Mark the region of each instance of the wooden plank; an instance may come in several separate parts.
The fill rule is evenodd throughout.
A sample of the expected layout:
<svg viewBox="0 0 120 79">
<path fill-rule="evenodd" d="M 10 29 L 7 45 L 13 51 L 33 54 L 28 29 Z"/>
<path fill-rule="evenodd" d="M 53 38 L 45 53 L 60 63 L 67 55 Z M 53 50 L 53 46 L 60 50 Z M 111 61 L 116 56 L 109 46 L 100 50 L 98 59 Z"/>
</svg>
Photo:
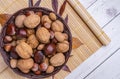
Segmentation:
<svg viewBox="0 0 120 79">
<path fill-rule="evenodd" d="M 93 6 L 89 8 L 88 11 L 92 16 L 93 18 L 94 16 L 94 18 L 101 27 L 102 27 L 110 21 L 112 20 L 110 19 L 113 19 L 120 11 L 120 7 L 119 6 L 120 0 L 116 0 L 112 1 L 108 0 L 97 0 L 97 2 L 96 3 L 92 5 Z"/>
<path fill-rule="evenodd" d="M 120 57 L 120 49 L 119 49 L 115 51 L 115 54 L 114 54 L 107 60 L 98 68 L 85 79 L 120 79 L 120 70 L 119 72 L 120 68 L 120 61 L 119 63 Z"/>
<path fill-rule="evenodd" d="M 96 67 L 97 67 L 108 57 L 116 50 L 120 47 L 119 43 L 120 45 L 120 41 L 119 37 L 120 39 L 120 34 L 118 34 L 120 31 L 119 24 L 120 26 L 120 22 L 119 18 L 120 20 L 120 15 L 109 24 L 104 28 L 104 30 L 108 35 L 111 39 L 111 42 L 108 46 L 104 47 L 103 47 L 100 49 L 94 54 L 90 57 L 83 63 L 77 68 L 68 76 L 64 79 L 79 79 L 84 78 L 88 75 L 93 72 Z"/>
<path fill-rule="evenodd" d="M 97 0 L 79 0 L 86 9 L 93 5 Z"/>
</svg>

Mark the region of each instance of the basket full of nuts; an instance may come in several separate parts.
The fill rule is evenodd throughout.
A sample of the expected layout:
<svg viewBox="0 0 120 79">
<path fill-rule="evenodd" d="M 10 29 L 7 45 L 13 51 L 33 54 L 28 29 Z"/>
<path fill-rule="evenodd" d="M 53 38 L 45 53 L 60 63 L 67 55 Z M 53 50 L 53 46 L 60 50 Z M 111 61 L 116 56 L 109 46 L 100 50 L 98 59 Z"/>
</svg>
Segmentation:
<svg viewBox="0 0 120 79">
<path fill-rule="evenodd" d="M 52 11 L 46 8 L 42 7 L 38 7 L 39 3 L 40 5 L 40 0 L 33 6 L 32 1 L 33 0 L 28 0 L 30 1 L 29 4 L 30 7 L 22 9 L 13 14 L 10 18 L 5 24 L 1 34 L 0 37 L 0 50 L 4 59 L 4 60 L 9 67 L 16 73 L 22 76 L 33 79 L 40 78 L 44 78 L 55 75 L 58 72 L 65 66 L 67 62 L 71 52 L 72 48 L 72 36 L 69 28 L 67 24 L 60 15 L 61 13 L 62 15 L 65 4 L 66 0 L 61 8 L 60 14 L 57 14 L 56 10 Z M 55 1 L 57 0 L 52 0 Z"/>
</svg>

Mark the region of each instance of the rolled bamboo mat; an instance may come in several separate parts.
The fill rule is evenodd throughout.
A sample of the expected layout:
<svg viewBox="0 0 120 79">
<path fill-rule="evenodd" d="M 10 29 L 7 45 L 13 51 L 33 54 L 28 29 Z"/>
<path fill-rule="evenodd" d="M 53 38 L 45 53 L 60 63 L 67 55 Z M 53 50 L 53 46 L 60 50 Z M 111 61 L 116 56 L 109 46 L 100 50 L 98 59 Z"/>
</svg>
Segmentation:
<svg viewBox="0 0 120 79">
<path fill-rule="evenodd" d="M 98 39 L 103 45 L 108 45 L 109 44 L 111 40 L 109 38 L 105 33 L 96 22 L 86 10 L 82 5 L 79 0 L 68 0 L 68 2 L 71 6 L 78 14 L 83 20 L 84 22 L 85 20 L 85 22 L 88 26 L 90 29 Z"/>
</svg>

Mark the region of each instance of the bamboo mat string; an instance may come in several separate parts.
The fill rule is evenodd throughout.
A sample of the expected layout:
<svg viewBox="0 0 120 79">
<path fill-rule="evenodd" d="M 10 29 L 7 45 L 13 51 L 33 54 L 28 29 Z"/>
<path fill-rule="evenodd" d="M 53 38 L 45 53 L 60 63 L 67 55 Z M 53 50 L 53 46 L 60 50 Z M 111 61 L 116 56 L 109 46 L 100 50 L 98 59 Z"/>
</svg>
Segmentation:
<svg viewBox="0 0 120 79">
<path fill-rule="evenodd" d="M 79 1 L 80 0 L 68 0 L 68 2 L 71 6 L 78 14 L 88 26 L 94 34 L 103 45 L 108 45 L 110 43 L 110 39 L 109 38 L 105 33 L 95 21 L 91 16 L 82 5 Z"/>
</svg>

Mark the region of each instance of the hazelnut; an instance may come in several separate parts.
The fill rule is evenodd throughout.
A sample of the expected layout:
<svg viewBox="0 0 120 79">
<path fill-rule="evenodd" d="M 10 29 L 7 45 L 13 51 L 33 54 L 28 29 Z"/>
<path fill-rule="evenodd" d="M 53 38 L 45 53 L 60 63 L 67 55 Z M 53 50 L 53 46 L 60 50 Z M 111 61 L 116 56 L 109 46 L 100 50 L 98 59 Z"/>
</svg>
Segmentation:
<svg viewBox="0 0 120 79">
<path fill-rule="evenodd" d="M 46 63 L 41 63 L 39 67 L 40 69 L 40 71 L 46 71 L 48 67 L 48 64 Z"/>
<path fill-rule="evenodd" d="M 46 22 L 50 24 L 52 23 L 52 22 L 49 17 L 48 15 L 43 15 L 42 18 L 42 24 L 46 23 Z"/>
<path fill-rule="evenodd" d="M 11 50 L 12 46 L 9 44 L 5 44 L 4 47 L 5 51 L 8 52 Z"/>
<path fill-rule="evenodd" d="M 25 18 L 24 23 L 24 25 L 28 28 L 33 28 L 37 27 L 40 22 L 40 17 L 39 16 L 35 14 L 33 14 L 29 15 L 29 16 Z"/>
<path fill-rule="evenodd" d="M 32 48 L 36 48 L 37 47 L 39 43 L 35 35 L 34 34 L 30 36 L 29 35 L 27 42 Z"/>
<path fill-rule="evenodd" d="M 47 71 L 46 69 L 46 73 L 52 73 L 54 71 L 54 67 L 52 66 L 48 66 Z"/>
<path fill-rule="evenodd" d="M 44 26 L 46 29 L 50 29 L 51 25 L 50 24 L 46 22 L 45 24 L 44 22 Z"/>
<path fill-rule="evenodd" d="M 17 60 L 16 59 L 12 59 L 11 58 L 10 63 L 11 68 L 16 68 L 17 66 Z"/>
<path fill-rule="evenodd" d="M 62 34 L 65 36 L 65 40 L 68 40 L 68 35 L 65 33 Z"/>
<path fill-rule="evenodd" d="M 50 38 L 50 34 L 48 30 L 46 28 L 42 27 L 40 28 L 38 28 L 36 34 L 37 37 L 41 43 L 48 43 Z"/>
<path fill-rule="evenodd" d="M 51 20 L 56 20 L 57 18 L 55 14 L 54 13 L 50 13 L 49 16 Z"/>
<path fill-rule="evenodd" d="M 68 51 L 69 49 L 69 45 L 65 43 L 58 43 L 56 48 L 58 53 L 59 52 L 60 52 L 64 53 Z"/>
<path fill-rule="evenodd" d="M 5 36 L 4 38 L 4 42 L 7 43 L 11 42 L 12 41 L 12 37 L 10 36 Z"/>
<path fill-rule="evenodd" d="M 47 44 L 44 49 L 45 56 L 46 54 L 47 56 L 50 55 L 54 55 L 56 52 L 56 45 L 53 43 L 49 43 L 51 44 Z"/>
<path fill-rule="evenodd" d="M 43 50 L 45 46 L 45 44 L 40 44 L 37 48 L 37 50 Z"/>
<path fill-rule="evenodd" d="M 52 25 L 51 29 L 55 32 L 63 32 L 64 29 L 63 24 L 61 21 L 57 20 L 56 21 L 52 23 Z"/>
<path fill-rule="evenodd" d="M 23 72 L 25 72 L 26 71 L 27 74 L 29 72 L 27 72 L 29 70 L 33 67 L 34 63 L 34 62 L 32 58 L 28 58 L 30 59 L 19 59 L 17 65 L 18 68 Z"/>
<path fill-rule="evenodd" d="M 16 46 L 16 51 L 21 58 L 30 58 L 32 55 L 33 51 L 31 47 L 31 46 L 24 42 L 22 42 Z"/>
<path fill-rule="evenodd" d="M 19 28 L 20 28 L 24 27 L 24 19 L 27 17 L 24 15 L 18 15 L 15 20 L 15 25 Z"/>
<path fill-rule="evenodd" d="M 65 61 L 65 57 L 64 54 L 60 53 L 58 53 L 54 55 L 50 60 L 51 65 L 55 66 L 55 67 L 63 65 Z"/>
<path fill-rule="evenodd" d="M 27 31 L 27 36 L 29 36 L 33 34 L 35 34 L 35 30 L 33 29 L 29 29 L 25 30 Z"/>
<path fill-rule="evenodd" d="M 36 63 L 35 62 L 32 68 L 33 73 L 34 72 L 38 71 L 39 67 L 37 66 L 40 66 Z"/>
<path fill-rule="evenodd" d="M 65 36 L 60 32 L 55 32 L 55 37 L 59 42 L 63 42 L 65 38 Z"/>
</svg>

